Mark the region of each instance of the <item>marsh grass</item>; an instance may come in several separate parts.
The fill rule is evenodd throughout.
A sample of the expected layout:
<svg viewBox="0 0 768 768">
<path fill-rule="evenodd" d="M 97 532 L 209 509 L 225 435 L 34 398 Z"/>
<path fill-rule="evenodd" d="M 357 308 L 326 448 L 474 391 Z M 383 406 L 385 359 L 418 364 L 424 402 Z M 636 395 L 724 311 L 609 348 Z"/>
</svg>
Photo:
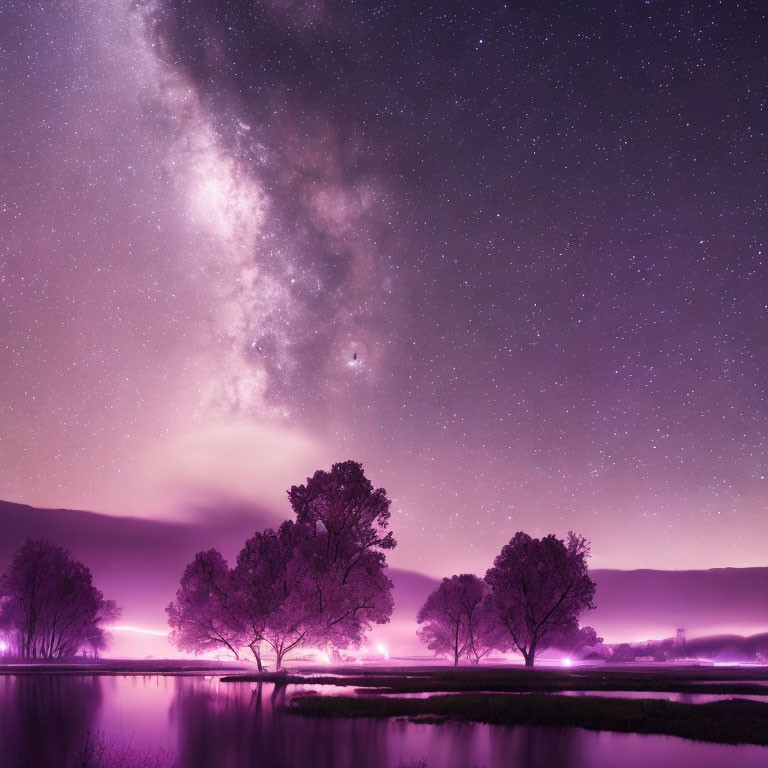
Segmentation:
<svg viewBox="0 0 768 768">
<path fill-rule="evenodd" d="M 75 751 L 70 756 L 66 763 L 66 768 L 179 768 L 178 762 L 170 755 L 161 750 L 143 750 L 132 748 L 130 743 L 125 743 L 118 739 L 110 738 L 99 732 L 88 731 L 83 737 Z"/>
<path fill-rule="evenodd" d="M 420 699 L 329 697 L 300 698 L 291 702 L 290 711 L 295 714 L 310 717 L 355 717 L 378 718 L 405 717 L 424 722 L 439 722 L 451 719 L 499 725 L 530 725 L 556 727 L 578 727 L 591 730 L 676 736 L 689 739 L 719 743 L 768 745 L 768 703 L 734 699 L 697 705 L 679 703 L 656 699 L 608 699 L 597 697 L 555 697 L 540 693 L 518 698 L 495 694 L 455 694 Z"/>
<path fill-rule="evenodd" d="M 256 681 L 289 684 L 348 686 L 381 693 L 486 692 L 550 693 L 568 691 L 610 691 L 768 695 L 768 668 L 664 667 L 599 667 L 578 667 L 571 670 L 546 670 L 490 667 L 470 668 L 394 668 L 365 671 L 356 669 L 325 675 L 294 673 L 251 675 L 229 675 L 222 678 L 224 682 Z"/>
</svg>

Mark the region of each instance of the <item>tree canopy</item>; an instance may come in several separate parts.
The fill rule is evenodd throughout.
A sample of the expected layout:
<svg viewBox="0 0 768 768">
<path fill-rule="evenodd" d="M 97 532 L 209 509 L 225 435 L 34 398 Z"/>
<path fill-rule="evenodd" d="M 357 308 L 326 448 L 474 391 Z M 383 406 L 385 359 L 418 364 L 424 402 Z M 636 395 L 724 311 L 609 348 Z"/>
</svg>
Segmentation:
<svg viewBox="0 0 768 768">
<path fill-rule="evenodd" d="M 102 592 L 94 586 L 91 572 L 84 564 L 72 558 L 65 550 L 46 541 L 28 539 L 15 553 L 9 566 L 0 578 L 0 623 L 15 639 L 16 650 L 21 657 L 42 658 L 61 658 L 70 657 L 87 648 L 96 653 L 107 647 L 109 639 L 107 625 L 119 618 L 120 612 L 113 601 L 104 599 Z"/>
<path fill-rule="evenodd" d="M 536 540 L 523 532 L 518 532 L 496 558 L 483 580 L 469 573 L 443 579 L 439 587 L 428 597 L 418 614 L 419 636 L 436 654 L 450 654 L 456 666 L 464 655 L 475 664 L 492 649 L 520 651 L 527 666 L 533 666 L 537 653 L 553 645 L 571 652 L 603 642 L 591 627 L 580 627 L 578 620 L 581 613 L 593 607 L 595 585 L 589 577 L 587 566 L 590 544 L 582 537 L 569 533 L 566 542 L 552 535 Z"/>
<path fill-rule="evenodd" d="M 569 531 L 566 542 L 552 535 L 537 539 L 518 531 L 495 559 L 493 567 L 488 570 L 485 577 L 491 591 L 487 598 L 487 607 L 507 633 L 507 645 L 521 652 L 527 666 L 533 666 L 536 654 L 550 645 L 552 639 L 578 628 L 578 618 L 581 613 L 594 607 L 593 600 L 596 586 L 589 576 L 587 562 L 590 550 L 587 540 Z"/>
<path fill-rule="evenodd" d="M 417 615 L 417 623 L 424 626 L 418 632 L 420 638 L 427 643 L 428 648 L 439 654 L 448 654 L 453 657 L 454 665 L 458 665 L 460 658 L 465 655 L 477 661 L 482 654 L 483 641 L 482 632 L 486 625 L 482 616 L 486 587 L 482 580 L 472 574 L 462 574 L 443 579 L 438 588 L 431 593 Z"/>
<path fill-rule="evenodd" d="M 166 608 L 171 632 L 168 640 L 179 649 L 197 654 L 215 650 L 223 646 L 238 659 L 244 629 L 240 619 L 232 577 L 228 564 L 217 550 L 211 549 L 197 554 L 191 563 L 187 565 L 174 601 Z"/>
<path fill-rule="evenodd" d="M 271 652 L 279 669 L 286 654 L 297 647 L 340 648 L 358 645 L 373 623 L 387 623 L 393 609 L 392 584 L 385 574 L 386 552 L 396 546 L 392 533 L 387 531 L 390 502 L 383 488 L 374 489 L 359 463 L 351 461 L 334 464 L 329 472 L 318 471 L 302 485 L 292 487 L 287 494 L 297 519 L 284 522 L 277 531 L 270 529 L 255 533 L 245 544 L 231 570 L 216 550 L 198 554 L 185 573 L 175 601 L 167 608 L 173 632 L 171 638 L 179 648 L 199 653 L 220 647 L 237 655 L 242 647 L 250 648 L 261 670 L 263 650 Z M 201 572 L 202 563 L 212 563 L 206 573 Z"/>
</svg>

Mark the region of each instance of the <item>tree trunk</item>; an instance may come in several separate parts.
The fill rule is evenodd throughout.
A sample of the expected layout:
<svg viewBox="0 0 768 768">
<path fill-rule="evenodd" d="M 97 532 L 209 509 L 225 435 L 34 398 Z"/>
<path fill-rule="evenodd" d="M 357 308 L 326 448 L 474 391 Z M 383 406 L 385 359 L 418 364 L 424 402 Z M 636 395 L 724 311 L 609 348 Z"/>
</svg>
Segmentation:
<svg viewBox="0 0 768 768">
<path fill-rule="evenodd" d="M 458 666 L 459 654 L 459 626 L 457 622 L 456 627 L 454 649 L 454 666 Z"/>
<path fill-rule="evenodd" d="M 259 646 L 255 643 L 251 643 L 249 646 L 254 656 L 257 666 L 258 671 L 261 672 L 263 671 L 263 667 L 260 652 Z"/>
<path fill-rule="evenodd" d="M 525 667 L 533 667 L 534 665 L 537 642 L 535 637 L 531 642 L 527 654 L 524 653 L 525 663 Z"/>
</svg>

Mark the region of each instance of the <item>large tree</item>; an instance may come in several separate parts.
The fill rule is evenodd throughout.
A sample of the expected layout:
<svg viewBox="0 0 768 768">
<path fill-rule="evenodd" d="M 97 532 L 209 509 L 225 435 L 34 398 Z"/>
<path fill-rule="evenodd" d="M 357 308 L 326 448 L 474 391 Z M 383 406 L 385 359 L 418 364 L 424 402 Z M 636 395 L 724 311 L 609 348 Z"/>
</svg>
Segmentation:
<svg viewBox="0 0 768 768">
<path fill-rule="evenodd" d="M 303 485 L 293 487 L 287 492 L 297 520 L 284 522 L 277 531 L 268 529 L 248 539 L 231 572 L 217 550 L 199 553 L 186 570 L 175 600 L 167 609 L 172 630 L 171 639 L 178 647 L 198 653 L 224 646 L 237 656 L 239 648 L 249 646 L 261 670 L 263 650 L 273 653 L 279 670 L 286 654 L 301 646 L 340 648 L 358 644 L 372 623 L 386 623 L 392 613 L 392 584 L 385 574 L 385 551 L 396 546 L 391 532 L 387 532 L 390 502 L 383 489 L 374 489 L 359 463 L 350 461 L 333 465 L 331 472 L 319 471 Z"/>
<path fill-rule="evenodd" d="M 453 657 L 454 665 L 458 665 L 460 658 L 465 655 L 476 663 L 485 652 L 485 645 L 481 634 L 485 627 L 483 612 L 483 603 L 486 592 L 486 588 L 482 580 L 472 574 L 462 574 L 443 579 L 440 585 L 430 594 L 418 613 L 417 621 L 422 627 L 418 633 L 421 640 L 427 643 L 428 648 L 438 654 L 448 654 Z"/>
<path fill-rule="evenodd" d="M 46 541 L 28 539 L 15 553 L 9 566 L 0 578 L 0 602 L 3 626 L 15 635 L 15 644 L 20 656 L 38 658 L 61 658 L 76 655 L 78 651 L 87 647 L 95 652 L 106 647 L 108 640 L 107 625 L 117 619 L 120 612 L 113 601 L 104 599 L 102 592 L 94 586 L 91 572 L 84 564 L 73 559 L 65 550 Z"/>
<path fill-rule="evenodd" d="M 388 623 L 393 607 L 392 584 L 385 574 L 386 562 L 385 552 L 395 547 L 396 543 L 391 532 L 387 532 L 390 502 L 383 488 L 374 489 L 358 462 L 348 461 L 334 464 L 330 472 L 318 471 L 302 485 L 292 487 L 288 494 L 291 505 L 296 515 L 298 559 L 294 571 L 301 576 L 308 608 L 313 614 L 313 643 L 340 648 L 359 644 L 363 634 L 374 623 Z"/>
<path fill-rule="evenodd" d="M 589 576 L 587 562 L 590 551 L 587 540 L 570 531 L 565 542 L 552 535 L 537 539 L 519 531 L 495 559 L 493 567 L 486 573 L 486 581 L 491 590 L 486 599 L 486 607 L 507 634 L 507 647 L 518 650 L 523 656 L 526 666 L 533 666 L 536 654 L 549 646 L 552 640 L 572 630 L 582 612 L 594 608 L 593 600 L 596 586 Z"/>
<path fill-rule="evenodd" d="M 317 618 L 314 614 L 312 598 L 308 593 L 311 588 L 300 553 L 301 530 L 292 522 L 284 522 L 276 532 L 270 529 L 256 534 L 248 540 L 239 554 L 234 574 L 238 592 L 238 605 L 242 623 L 247 632 L 247 643 L 255 657 L 259 670 L 262 670 L 262 645 L 266 646 L 274 654 L 276 669 L 280 669 L 285 655 L 297 647 L 313 639 Z"/>
<path fill-rule="evenodd" d="M 216 549 L 196 553 L 192 562 L 187 565 L 174 601 L 170 603 L 166 609 L 169 624 L 172 630 L 169 639 L 178 649 L 197 654 L 225 649 L 239 659 L 239 651 L 243 644 L 244 629 L 238 609 L 235 581 L 226 561 Z"/>
</svg>

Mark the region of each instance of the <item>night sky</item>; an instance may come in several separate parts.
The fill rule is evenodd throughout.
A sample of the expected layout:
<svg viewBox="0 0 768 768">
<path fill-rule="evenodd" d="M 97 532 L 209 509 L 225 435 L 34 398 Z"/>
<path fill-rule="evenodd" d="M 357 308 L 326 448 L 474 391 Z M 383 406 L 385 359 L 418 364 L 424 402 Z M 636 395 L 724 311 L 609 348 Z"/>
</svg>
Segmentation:
<svg viewBox="0 0 768 768">
<path fill-rule="evenodd" d="M 768 532 L 768 33 L 768 6 L 762 2 L 508 2 L 285 0 L 1 0 L 0 13 L 0 498 L 42 506 L 74 507 L 118 514 L 184 517 L 193 505 L 217 507 L 246 500 L 278 518 L 290 516 L 284 489 L 337 460 L 356 458 L 393 499 L 394 564 L 438 575 L 470 569 L 482 574 L 512 533 L 581 532 L 592 540 L 594 566 L 671 568 L 764 565 Z"/>
</svg>

